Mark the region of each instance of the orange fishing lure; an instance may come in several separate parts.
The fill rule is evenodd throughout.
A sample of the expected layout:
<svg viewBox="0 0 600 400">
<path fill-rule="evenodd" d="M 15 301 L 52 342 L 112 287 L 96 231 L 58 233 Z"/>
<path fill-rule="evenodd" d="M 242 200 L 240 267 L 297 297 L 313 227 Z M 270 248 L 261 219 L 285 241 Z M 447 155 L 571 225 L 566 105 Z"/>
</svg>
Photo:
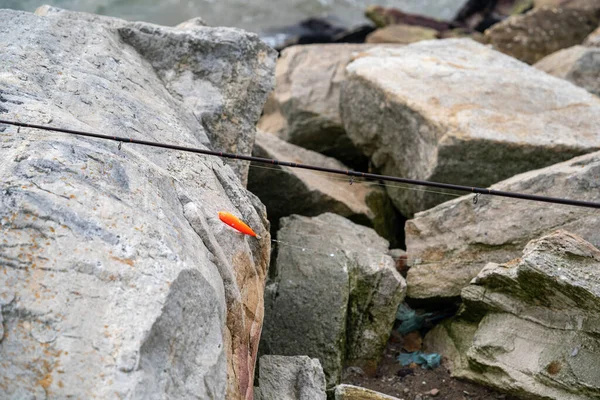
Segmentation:
<svg viewBox="0 0 600 400">
<path fill-rule="evenodd" d="M 218 214 L 221 221 L 242 233 L 248 235 L 255 237 L 259 239 L 261 238 L 246 224 L 238 218 L 232 214 L 228 212 L 221 211 Z"/>
</svg>

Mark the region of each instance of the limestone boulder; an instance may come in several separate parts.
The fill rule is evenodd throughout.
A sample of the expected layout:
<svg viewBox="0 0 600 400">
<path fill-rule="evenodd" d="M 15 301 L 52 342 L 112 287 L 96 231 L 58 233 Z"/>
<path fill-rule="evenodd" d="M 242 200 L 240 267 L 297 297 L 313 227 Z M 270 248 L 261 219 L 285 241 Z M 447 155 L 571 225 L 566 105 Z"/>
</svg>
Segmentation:
<svg viewBox="0 0 600 400">
<path fill-rule="evenodd" d="M 485 35 L 488 41 L 494 48 L 529 64 L 533 64 L 548 55 L 562 49 L 581 44 L 586 37 L 600 25 L 600 4 L 597 0 L 567 2 L 564 6 L 557 7 L 553 6 L 545 6 L 537 7 L 525 14 L 512 16 L 486 30 Z"/>
<path fill-rule="evenodd" d="M 457 317 L 438 326 L 426 338 L 426 346 L 433 351 L 437 351 L 449 358 L 452 375 L 495 388 L 522 398 L 537 398 L 561 400 L 582 400 L 600 397 L 600 335 L 600 251 L 577 235 L 559 230 L 529 243 L 520 258 L 504 264 L 489 263 L 462 293 L 464 305 Z"/>
<path fill-rule="evenodd" d="M 406 223 L 405 229 L 408 257 L 413 265 L 408 273 L 408 296 L 417 299 L 428 299 L 458 297 L 462 290 L 482 269 L 488 262 L 505 263 L 519 256 L 523 247 L 533 238 L 548 234 L 557 229 L 565 229 L 582 237 L 595 246 L 600 246 L 600 233 L 597 228 L 600 221 L 600 214 L 593 209 L 504 198 L 483 196 L 474 205 L 472 194 L 445 203 L 417 215 Z M 600 202 L 600 151 L 546 168 L 521 174 L 492 186 L 493 189 L 555 197 Z"/>
<path fill-rule="evenodd" d="M 547 166 L 600 148 L 600 99 L 568 82 L 548 75 L 514 59 L 468 39 L 447 39 L 421 42 L 393 49 L 374 49 L 366 52 L 346 67 L 349 75 L 342 89 L 340 107 L 346 132 L 356 145 L 370 156 L 372 164 L 384 174 L 417 179 L 484 187 L 525 171 Z M 397 208 L 407 217 L 450 199 L 448 195 L 390 185 L 387 189 Z"/>
<path fill-rule="evenodd" d="M 171 96 L 179 99 L 184 108 L 181 113 L 187 125 L 197 131 L 197 136 L 206 145 L 215 150 L 246 155 L 251 155 L 256 130 L 255 126 L 262 112 L 265 101 L 274 86 L 273 70 L 275 66 L 276 53 L 260 40 L 257 35 L 233 28 L 211 28 L 202 25 L 203 21 L 197 18 L 181 24 L 175 29 L 144 23 L 129 23 L 119 19 L 63 10 L 45 6 L 39 8 L 35 13 L 48 17 L 55 17 L 63 21 L 82 20 L 109 25 L 118 31 L 118 37 L 137 51 L 154 70 Z M 247 180 L 248 162 L 227 160 L 244 184 Z M 144 86 L 146 81 L 136 82 Z"/>
<path fill-rule="evenodd" d="M 346 65 L 351 61 L 353 54 L 371 49 L 374 45 L 356 44 L 319 44 L 317 45 L 293 46 L 285 49 L 278 60 L 276 68 L 276 83 L 274 91 L 269 98 L 258 126 L 263 131 L 276 134 L 281 138 L 291 143 L 335 158 L 353 167 L 363 169 L 366 164 L 366 158 L 352 143 L 346 134 L 339 113 L 340 88 L 346 77 Z"/>
<path fill-rule="evenodd" d="M 309 216 L 314 216 L 327 212 L 338 214 L 360 224 L 374 228 L 376 232 L 394 244 L 397 240 L 397 234 L 401 229 L 393 206 L 385 191 L 380 186 L 358 183 L 350 185 L 350 180 L 343 177 L 283 166 L 269 166 L 252 164 L 248 186 L 249 190 L 260 198 L 267 208 L 267 213 L 274 226 L 280 218 L 294 214 Z M 274 135 L 258 132 L 253 154 L 256 156 L 329 168 L 347 170 L 348 168 L 339 161 L 285 142 Z"/>
<path fill-rule="evenodd" d="M 325 390 L 326 385 L 324 372 L 318 359 L 312 358 L 305 356 L 267 356 L 260 357 L 259 376 L 260 400 L 326 400 L 327 396 Z"/>
<path fill-rule="evenodd" d="M 367 36 L 366 41 L 368 43 L 383 43 L 408 44 L 424 40 L 430 40 L 437 39 L 438 31 L 426 27 L 398 24 L 394 24 L 378 29 Z"/>
<path fill-rule="evenodd" d="M 270 242 L 265 207 L 243 185 L 235 171 L 221 161 L 187 153 L 93 139 L 0 125 L 0 367 L 0 397 L 12 399 L 49 398 L 115 398 L 148 399 L 177 398 L 251 399 L 254 368 L 263 317 L 263 292 L 270 251 Z M 273 54 L 254 36 L 235 29 L 213 28 L 178 29 L 55 10 L 43 16 L 0 9 L 0 118 L 196 147 L 213 147 L 215 112 L 230 120 L 238 120 L 240 147 L 252 145 L 252 123 L 256 117 L 272 74 Z M 217 213 L 223 209 L 237 214 L 264 238 L 259 240 L 244 236 L 220 222 Z M 196 117 L 207 116 L 205 127 Z"/>
<path fill-rule="evenodd" d="M 380 393 L 375 391 L 360 387 L 351 385 L 342 384 L 337 386 L 335 390 L 335 400 L 398 400 L 398 398 Z"/>
<path fill-rule="evenodd" d="M 295 215 L 281 219 L 281 227 L 277 234 L 277 247 L 275 263 L 275 276 L 268 281 L 265 297 L 265 319 L 260 347 L 261 353 L 276 355 L 307 355 L 320 361 L 326 376 L 328 390 L 339 383 L 343 367 L 358 366 L 368 373 L 374 373 L 390 334 L 397 308 L 404 297 L 405 282 L 395 268 L 393 259 L 388 255 L 388 243 L 371 229 L 358 225 L 338 215 L 328 213 L 312 218 Z"/>
<path fill-rule="evenodd" d="M 538 69 L 557 77 L 568 80 L 574 84 L 583 88 L 593 94 L 600 96 L 600 47 L 586 47 L 578 45 L 565 49 L 559 51 L 548 56 L 537 62 L 534 66 Z"/>
</svg>

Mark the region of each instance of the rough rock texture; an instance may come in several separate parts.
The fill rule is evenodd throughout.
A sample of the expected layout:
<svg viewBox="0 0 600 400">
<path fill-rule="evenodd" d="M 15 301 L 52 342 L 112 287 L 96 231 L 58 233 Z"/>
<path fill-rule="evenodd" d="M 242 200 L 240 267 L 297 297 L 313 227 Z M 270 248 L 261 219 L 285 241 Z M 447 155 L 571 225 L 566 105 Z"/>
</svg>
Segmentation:
<svg viewBox="0 0 600 400">
<path fill-rule="evenodd" d="M 373 164 L 385 174 L 414 178 L 484 187 L 524 171 L 542 167 L 600 148 L 600 99 L 566 81 L 548 75 L 466 38 L 422 42 L 393 49 L 373 49 L 347 66 L 349 76 L 341 92 L 341 113 L 348 136 L 370 157 Z M 401 212 L 407 216 L 448 200 L 449 196 L 388 186 L 388 193 Z"/>
<path fill-rule="evenodd" d="M 198 137 L 207 136 L 210 142 L 202 142 L 216 150 L 251 155 L 256 130 L 255 126 L 261 114 L 266 97 L 274 85 L 273 72 L 276 54 L 255 35 L 234 28 L 211 28 L 202 26 L 202 21 L 197 18 L 181 24 L 174 29 L 143 23 L 129 23 L 119 19 L 72 12 L 44 6 L 35 13 L 46 16 L 57 16 L 64 21 L 74 19 L 106 24 L 118 30 L 118 37 L 137 51 L 150 64 L 169 93 L 184 106 L 183 116 L 187 125 L 196 130 Z M 245 184 L 247 178 L 248 163 L 240 161 L 227 161 Z"/>
<path fill-rule="evenodd" d="M 335 390 L 335 400 L 398 400 L 397 398 L 380 393 L 367 389 L 360 387 L 349 385 L 343 384 L 337 386 Z"/>
<path fill-rule="evenodd" d="M 348 165 L 357 167 L 365 164 L 365 156 L 356 149 L 345 133 L 340 116 L 339 109 L 340 86 L 346 77 L 345 69 L 354 54 L 372 48 L 374 45 L 354 44 L 320 44 L 318 45 L 294 46 L 283 51 L 276 67 L 276 83 L 275 90 L 268 99 L 263 116 L 259 122 L 259 129 L 269 133 L 274 133 L 293 144 L 334 157 Z"/>
<path fill-rule="evenodd" d="M 0 389 L 4 398 L 114 398 L 149 399 L 178 398 L 251 399 L 254 367 L 263 316 L 263 286 L 269 259 L 270 243 L 264 205 L 244 188 L 232 169 L 217 159 L 211 160 L 192 154 L 139 146 L 78 137 L 1 125 L 0 134 L 0 303 L 3 334 L 0 338 Z M 88 15 L 45 9 L 46 17 L 0 9 L 0 118 L 201 147 L 209 144 L 219 125 L 212 117 L 205 119 L 206 131 L 195 116 L 223 114 L 226 120 L 239 120 L 240 147 L 251 145 L 251 119 L 259 112 L 273 55 L 254 36 L 235 29 L 182 30 Z M 264 237 L 260 241 L 240 234 L 220 222 L 216 213 L 224 208 L 239 215 Z M 222 133 L 231 126 L 224 122 Z"/>
<path fill-rule="evenodd" d="M 600 223 L 600 213 L 592 209 L 493 197 L 481 196 L 475 206 L 472 201 L 473 196 L 469 195 L 440 205 L 433 209 L 417 214 L 413 220 L 408 221 L 405 227 L 408 255 L 414 264 L 409 271 L 407 280 L 409 297 L 421 299 L 458 296 L 463 288 L 475 277 L 488 262 L 505 263 L 519 256 L 522 248 L 532 239 L 549 233 L 559 228 L 574 232 L 596 246 L 600 246 L 600 232 L 597 228 Z M 492 186 L 494 189 L 598 202 L 600 198 L 600 151 L 543 169 L 522 174 Z"/>
<path fill-rule="evenodd" d="M 595 31 L 590 34 L 585 40 L 583 44 L 587 46 L 594 47 L 600 47 L 600 27 L 598 27 Z"/>
<path fill-rule="evenodd" d="M 306 356 L 267 356 L 260 357 L 259 368 L 259 376 L 260 400 L 326 400 L 325 388 L 326 384 L 324 372 L 318 359 L 312 359 Z"/>
<path fill-rule="evenodd" d="M 578 86 L 579 86 L 596 95 L 600 95 L 600 47 L 596 48 L 592 47 L 576 46 L 561 50 L 548 56 L 537 62 L 534 66 L 538 69 L 557 77 L 567 80 Z"/>
<path fill-rule="evenodd" d="M 344 366 L 359 366 L 368 373 L 374 372 L 390 334 L 397 308 L 404 297 L 405 289 L 404 280 L 395 269 L 393 260 L 387 253 L 389 244 L 371 229 L 357 225 L 337 215 L 328 213 L 312 218 L 293 216 L 281 219 L 281 228 L 277 235 L 278 245 L 275 263 L 276 276 L 268 282 L 265 294 L 265 320 L 261 342 L 261 353 L 283 355 L 306 355 L 319 359 L 326 374 L 328 389 L 338 383 Z"/>
<path fill-rule="evenodd" d="M 385 43 L 408 44 L 424 40 L 431 40 L 436 39 L 438 33 L 436 30 L 424 27 L 399 24 L 391 25 L 378 29 L 367 36 L 366 41 L 368 43 Z"/>
<path fill-rule="evenodd" d="M 457 377 L 466 378 L 524 398 L 568 400 L 600 399 L 600 273 L 600 251 L 579 237 L 564 231 L 557 231 L 528 244 L 521 258 L 502 265 L 490 263 L 462 292 L 464 306 L 455 320 L 443 323 L 427 336 L 426 344 L 430 350 L 440 352 L 450 359 L 452 374 Z"/>
<path fill-rule="evenodd" d="M 513 16 L 493 26 L 485 32 L 486 38 L 496 49 L 523 61 L 532 64 L 544 57 L 561 49 L 581 44 L 588 34 L 598 27 L 600 23 L 600 3 L 596 0 L 577 2 L 578 3 L 590 3 L 590 8 L 585 4 L 578 6 L 555 7 L 551 6 L 542 6 L 522 15 Z"/>
<path fill-rule="evenodd" d="M 385 191 L 381 187 L 358 183 L 350 185 L 349 180 L 342 177 L 282 166 L 274 166 L 267 168 L 262 165 L 253 165 L 249 175 L 248 189 L 260 198 L 267 208 L 268 217 L 275 224 L 279 218 L 293 214 L 314 216 L 327 212 L 331 212 L 348 218 L 354 222 L 374 228 L 377 233 L 395 244 L 399 224 L 394 208 Z M 346 166 L 336 160 L 285 142 L 273 135 L 258 131 L 253 154 L 256 156 L 337 169 L 348 170 Z"/>
</svg>

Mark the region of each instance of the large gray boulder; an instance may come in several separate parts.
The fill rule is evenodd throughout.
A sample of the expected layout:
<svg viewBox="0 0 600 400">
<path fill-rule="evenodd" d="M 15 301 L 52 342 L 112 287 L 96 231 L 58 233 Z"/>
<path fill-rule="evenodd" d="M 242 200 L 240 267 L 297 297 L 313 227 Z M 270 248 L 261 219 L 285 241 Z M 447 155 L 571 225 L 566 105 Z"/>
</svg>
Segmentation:
<svg viewBox="0 0 600 400">
<path fill-rule="evenodd" d="M 388 243 L 371 229 L 355 224 L 340 216 L 328 213 L 312 218 L 292 215 L 281 220 L 281 227 L 277 234 L 277 253 L 275 261 L 275 275 L 267 285 L 265 297 L 265 319 L 261 341 L 261 353 L 277 355 L 306 355 L 320 360 L 326 376 L 329 389 L 340 381 L 342 369 L 347 366 L 359 366 L 368 373 L 374 372 L 388 340 L 398 306 L 405 296 L 405 281 L 396 270 L 392 259 L 388 254 Z"/>
<path fill-rule="evenodd" d="M 372 49 L 347 66 L 349 75 L 341 95 L 341 113 L 348 136 L 370 157 L 373 164 L 385 174 L 420 179 L 484 187 L 521 172 L 550 165 L 600 148 L 600 99 L 566 81 L 548 75 L 469 39 L 450 39 L 421 42 L 395 49 Z M 389 186 L 388 193 L 401 212 L 408 217 L 449 199 L 448 195 L 419 191 L 408 191 L 403 187 Z"/>
<path fill-rule="evenodd" d="M 218 159 L 124 143 L 121 149 L 113 142 L 0 125 L 0 306 L 1 310 L 0 359 L 0 397 L 7 399 L 56 398 L 207 399 L 251 399 L 256 354 L 263 316 L 263 287 L 270 254 L 270 241 L 264 205 L 247 190 L 231 168 Z M 199 147 L 212 146 L 211 139 L 218 132 L 212 116 L 219 111 L 226 119 L 239 120 L 240 140 L 250 151 L 252 123 L 265 96 L 273 54 L 254 36 L 235 29 L 208 28 L 185 30 L 53 10 L 44 17 L 0 9 L 0 118 Z M 264 238 L 260 240 L 242 235 L 220 222 L 216 214 L 224 209 L 241 217 Z M 206 116 L 205 129 L 196 117 Z M 264 76 L 253 76 L 258 69 Z"/>
<path fill-rule="evenodd" d="M 324 400 L 327 398 L 325 390 L 326 385 L 324 372 L 318 359 L 312 358 L 305 356 L 271 356 L 267 355 L 260 358 L 259 373 L 259 382 L 260 400 Z"/>
<path fill-rule="evenodd" d="M 481 270 L 488 262 L 505 263 L 519 256 L 522 248 L 533 238 L 540 237 L 560 228 L 577 234 L 596 246 L 600 246 L 600 213 L 592 209 L 495 197 L 481 196 L 474 205 L 473 196 L 469 195 L 445 203 L 417 215 L 406 223 L 405 230 L 408 255 L 413 265 L 408 273 L 408 296 L 417 299 L 433 299 L 459 296 L 461 291 Z M 600 151 L 549 167 L 522 174 L 492 186 L 493 189 L 589 201 L 600 202 Z"/>
<path fill-rule="evenodd" d="M 533 67 L 560 78 L 565 79 L 595 95 L 600 95 L 600 47 L 587 47 L 578 45 L 565 49 L 561 50 L 546 57 L 537 62 Z"/>
<path fill-rule="evenodd" d="M 559 7 L 548 5 L 538 7 L 525 14 L 512 16 L 488 29 L 484 34 L 487 40 L 494 48 L 529 64 L 533 64 L 548 55 L 562 49 L 581 44 L 586 37 L 600 25 L 600 3 L 596 0 L 575 0 L 566 2 Z"/>
<path fill-rule="evenodd" d="M 260 198 L 266 207 L 269 219 L 275 224 L 282 217 L 294 214 L 309 216 L 314 216 L 327 212 L 338 214 L 360 224 L 373 227 L 377 233 L 396 245 L 398 226 L 396 212 L 385 190 L 377 186 L 364 183 L 349 184 L 349 179 L 291 167 L 254 165 L 249 174 L 248 189 Z M 253 154 L 256 156 L 343 170 L 349 169 L 339 161 L 288 143 L 271 134 L 262 133 L 258 131 Z"/>
<path fill-rule="evenodd" d="M 600 283 L 600 251 L 582 238 L 564 231 L 557 231 L 527 244 L 521 258 L 502 265 L 491 263 L 462 291 L 464 306 L 456 319 L 448 321 L 437 327 L 426 337 L 425 344 L 429 350 L 443 353 L 449 360 L 452 374 L 456 377 L 465 378 L 515 395 L 521 398 L 568 400 L 600 399 Z"/>
<path fill-rule="evenodd" d="M 131 23 L 118 19 L 66 11 L 44 5 L 35 12 L 44 16 L 59 18 L 64 21 L 74 19 L 106 24 L 117 30 L 119 39 L 134 48 L 154 70 L 171 96 L 178 99 L 183 107 L 181 113 L 186 125 L 195 130 L 198 137 L 203 143 L 215 150 L 251 155 L 256 130 L 255 126 L 261 114 L 267 96 L 274 86 L 273 72 L 276 54 L 255 35 L 238 29 L 205 27 L 196 19 L 181 24 L 175 29 L 143 23 Z M 248 172 L 248 163 L 241 161 L 227 161 L 245 184 Z M 144 86 L 146 81 L 135 81 Z M 208 141 L 202 139 L 207 136 Z"/>
<path fill-rule="evenodd" d="M 373 48 L 373 45 L 359 44 L 320 44 L 314 45 L 293 46 L 285 49 L 278 60 L 276 68 L 276 88 L 267 101 L 264 114 L 259 122 L 259 129 L 274 134 L 291 143 L 338 159 L 351 166 L 358 166 L 365 163 L 365 157 L 353 144 L 346 134 L 341 119 L 339 110 L 340 88 L 346 77 L 346 66 L 351 60 L 354 54 Z"/>
</svg>

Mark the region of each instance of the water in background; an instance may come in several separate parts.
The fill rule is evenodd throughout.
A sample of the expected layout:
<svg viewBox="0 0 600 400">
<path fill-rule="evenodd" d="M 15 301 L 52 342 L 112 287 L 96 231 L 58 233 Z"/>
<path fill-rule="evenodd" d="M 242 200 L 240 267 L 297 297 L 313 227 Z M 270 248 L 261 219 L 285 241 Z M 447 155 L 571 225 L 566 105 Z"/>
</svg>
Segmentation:
<svg viewBox="0 0 600 400">
<path fill-rule="evenodd" d="M 202 17 L 210 26 L 233 26 L 256 32 L 292 25 L 307 17 L 329 15 L 335 17 L 345 24 L 352 25 L 364 22 L 363 13 L 367 5 L 375 4 L 398 8 L 406 12 L 417 13 L 441 19 L 452 19 L 465 0 L 0 0 L 0 8 L 9 8 L 33 12 L 39 6 L 47 4 L 67 9 L 120 17 L 125 19 L 151 22 L 171 26 L 194 17 Z"/>
</svg>

